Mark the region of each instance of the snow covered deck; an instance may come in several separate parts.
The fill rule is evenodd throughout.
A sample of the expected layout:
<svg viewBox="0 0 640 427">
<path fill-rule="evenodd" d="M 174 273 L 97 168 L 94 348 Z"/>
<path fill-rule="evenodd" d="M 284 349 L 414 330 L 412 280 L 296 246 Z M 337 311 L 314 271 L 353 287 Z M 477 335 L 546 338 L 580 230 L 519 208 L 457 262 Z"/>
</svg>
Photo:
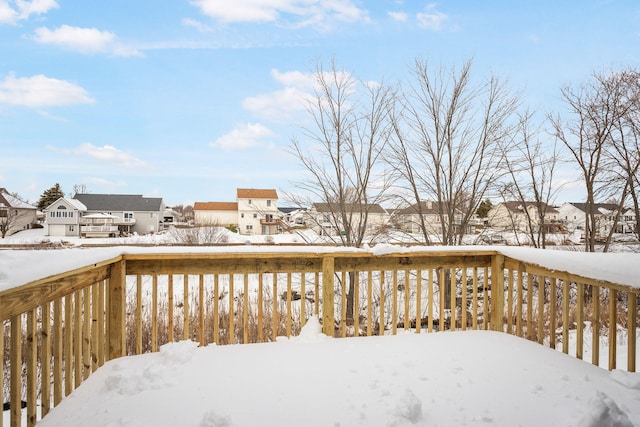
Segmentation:
<svg viewBox="0 0 640 427">
<path fill-rule="evenodd" d="M 4 385 L 1 398 L 12 403 L 12 423 L 20 423 L 19 401 L 27 401 L 26 418 L 31 424 L 62 402 L 87 379 L 103 372 L 105 362 L 124 356 L 158 351 L 166 344 L 188 339 L 204 347 L 213 344 L 272 342 L 297 336 L 310 319 L 320 319 L 324 336 L 342 337 L 403 334 L 408 331 L 422 338 L 425 332 L 464 330 L 502 331 L 505 340 L 525 338 L 583 359 L 590 356 L 592 364 L 635 372 L 636 362 L 637 299 L 640 292 L 640 254 L 591 254 L 503 247 L 411 248 L 381 245 L 367 250 L 329 247 L 267 247 L 240 246 L 215 248 L 173 247 L 142 248 L 126 247 L 40 251 L 0 251 L 0 341 L 6 343 L 2 365 Z M 609 397 L 599 397 L 611 411 L 629 412 L 609 405 Z M 212 413 L 207 425 L 217 425 L 219 413 Z M 410 409 L 409 422 L 423 420 L 415 417 Z M 26 341 L 25 354 L 21 354 L 22 341 Z"/>
</svg>

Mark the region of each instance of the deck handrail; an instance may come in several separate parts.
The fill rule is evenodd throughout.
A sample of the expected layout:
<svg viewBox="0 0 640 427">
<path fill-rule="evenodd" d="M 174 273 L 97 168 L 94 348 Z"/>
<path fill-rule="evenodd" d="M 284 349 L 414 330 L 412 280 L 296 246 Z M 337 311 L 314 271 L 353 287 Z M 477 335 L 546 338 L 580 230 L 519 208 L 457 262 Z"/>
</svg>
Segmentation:
<svg viewBox="0 0 640 427">
<path fill-rule="evenodd" d="M 149 250 L 131 251 L 0 292 L 0 354 L 0 399 L 6 401 L 5 391 L 8 387 L 12 425 L 21 425 L 21 402 L 26 400 L 27 424 L 32 426 L 109 359 L 156 350 L 164 343 L 182 339 L 193 339 L 202 345 L 274 341 L 278 335 L 295 336 L 311 314 L 320 317 L 325 335 L 338 337 L 395 334 L 399 329 L 431 332 L 471 329 L 489 329 L 517 335 L 555 348 L 561 339 L 563 352 L 569 353 L 569 334 L 576 333 L 575 357 L 584 357 L 584 323 L 591 322 L 592 363 L 600 365 L 599 343 L 605 336 L 609 346 L 608 369 L 616 369 L 617 327 L 623 319 L 628 330 L 627 370 L 635 373 L 638 288 L 537 265 L 491 249 L 459 249 L 378 253 L 367 251 L 304 251 L 300 250 L 264 252 L 176 251 L 160 253 Z"/>
</svg>

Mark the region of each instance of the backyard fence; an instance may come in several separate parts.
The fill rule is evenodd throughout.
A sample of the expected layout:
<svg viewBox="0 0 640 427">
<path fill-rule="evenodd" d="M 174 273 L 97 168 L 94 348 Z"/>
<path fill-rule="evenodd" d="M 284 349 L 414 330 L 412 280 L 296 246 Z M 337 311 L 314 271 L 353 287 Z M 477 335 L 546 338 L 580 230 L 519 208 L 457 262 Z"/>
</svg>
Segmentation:
<svg viewBox="0 0 640 427">
<path fill-rule="evenodd" d="M 11 426 L 21 425 L 24 405 L 28 425 L 33 425 L 109 359 L 155 351 L 164 343 L 187 339 L 206 344 L 231 344 L 275 341 L 278 336 L 296 336 L 310 316 L 319 317 L 325 335 L 344 337 L 394 334 L 403 330 L 426 332 L 480 329 L 499 331 L 523 337 L 584 359 L 587 348 L 594 364 L 636 372 L 637 288 L 563 272 L 553 271 L 487 250 L 461 250 L 397 253 L 381 255 L 355 251 L 317 253 L 297 252 L 128 254 L 0 292 L 0 372 L 0 397 L 11 410 Z M 627 345 L 626 366 L 616 366 L 620 344 Z M 619 328 L 625 330 L 626 343 L 618 343 Z M 606 355 L 600 352 L 601 343 L 607 348 Z"/>
</svg>

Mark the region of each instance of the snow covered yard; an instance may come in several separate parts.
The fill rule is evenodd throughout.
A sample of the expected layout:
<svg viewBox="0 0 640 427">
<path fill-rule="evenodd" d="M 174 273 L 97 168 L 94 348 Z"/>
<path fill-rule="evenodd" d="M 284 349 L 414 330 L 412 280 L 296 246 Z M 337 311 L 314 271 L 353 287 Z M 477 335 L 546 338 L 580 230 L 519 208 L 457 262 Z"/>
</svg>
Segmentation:
<svg viewBox="0 0 640 427">
<path fill-rule="evenodd" d="M 312 317 L 299 337 L 275 343 L 201 347 L 187 341 L 164 345 L 160 352 L 118 359 L 107 363 L 40 422 L 42 426 L 315 426 L 579 426 L 640 426 L 640 374 L 617 371 L 610 372 L 523 339 L 500 333 L 479 331 L 341 339 L 328 338 L 320 333 L 320 324 Z"/>
</svg>

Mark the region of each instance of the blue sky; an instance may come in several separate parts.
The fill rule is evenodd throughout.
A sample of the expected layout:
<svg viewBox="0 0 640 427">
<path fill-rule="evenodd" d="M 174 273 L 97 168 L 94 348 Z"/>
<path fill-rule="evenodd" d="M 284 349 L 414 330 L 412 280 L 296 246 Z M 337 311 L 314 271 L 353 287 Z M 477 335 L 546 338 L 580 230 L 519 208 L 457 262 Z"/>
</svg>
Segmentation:
<svg viewBox="0 0 640 427">
<path fill-rule="evenodd" d="M 59 182 L 65 192 L 71 193 L 74 185 L 84 184 L 91 193 L 139 194 L 164 198 L 166 204 L 190 204 L 196 201 L 233 201 L 237 187 L 272 188 L 286 192 L 302 172 L 287 150 L 293 137 L 303 135 L 300 126 L 305 124 L 304 101 L 312 89 L 310 76 L 318 60 L 327 65 L 333 60 L 360 80 L 405 81 L 416 58 L 455 67 L 473 56 L 473 74 L 481 79 L 492 72 L 509 80 L 513 89 L 522 91 L 524 105 L 543 112 L 560 110 L 560 86 L 580 83 L 593 71 L 639 65 L 640 59 L 640 2 L 636 0 L 525 1 L 455 0 L 437 2 L 381 0 L 172 0 L 168 1 L 0 0 L 0 185 L 35 203 L 44 190 Z M 568 192 L 558 198 L 573 197 Z"/>
</svg>

